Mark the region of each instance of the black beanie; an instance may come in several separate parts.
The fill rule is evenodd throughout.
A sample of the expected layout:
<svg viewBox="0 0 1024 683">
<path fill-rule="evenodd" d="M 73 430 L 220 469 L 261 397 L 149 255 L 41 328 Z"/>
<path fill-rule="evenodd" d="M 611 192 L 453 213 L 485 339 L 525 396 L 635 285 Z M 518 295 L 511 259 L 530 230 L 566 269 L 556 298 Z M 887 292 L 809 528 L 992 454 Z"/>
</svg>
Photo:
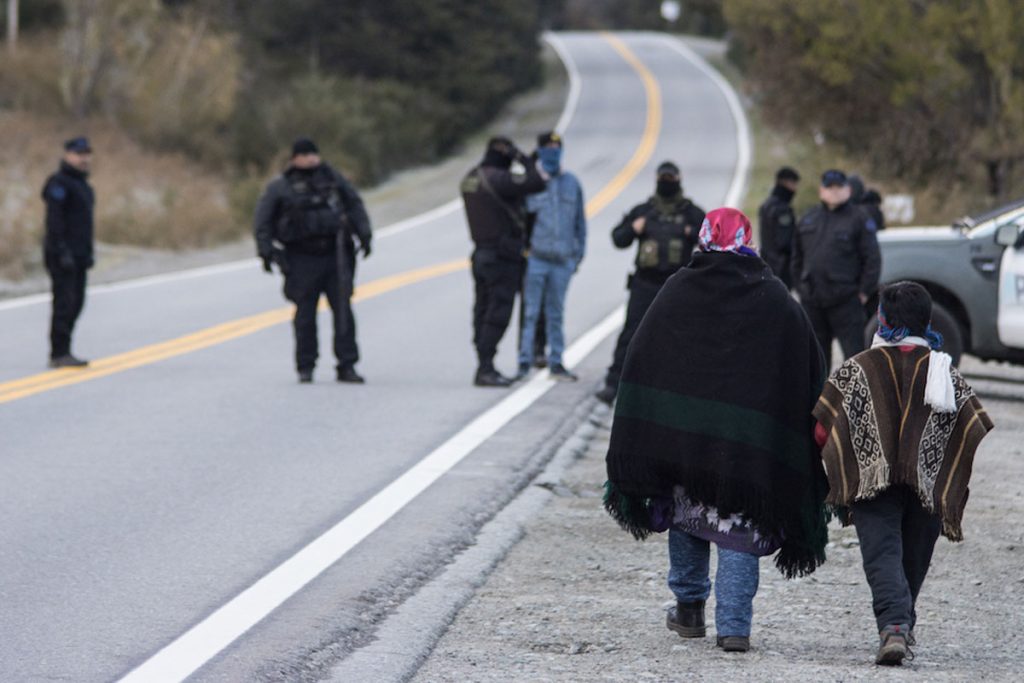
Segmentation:
<svg viewBox="0 0 1024 683">
<path fill-rule="evenodd" d="M 295 140 L 292 147 L 292 157 L 308 154 L 319 154 L 319 151 L 315 143 L 311 139 L 302 137 Z"/>
</svg>

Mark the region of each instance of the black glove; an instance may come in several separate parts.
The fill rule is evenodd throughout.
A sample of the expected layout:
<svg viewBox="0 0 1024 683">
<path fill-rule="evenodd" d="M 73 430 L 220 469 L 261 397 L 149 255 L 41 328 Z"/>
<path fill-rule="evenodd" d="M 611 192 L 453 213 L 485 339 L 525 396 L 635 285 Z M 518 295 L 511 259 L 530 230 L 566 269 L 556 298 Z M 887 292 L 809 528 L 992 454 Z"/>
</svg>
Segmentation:
<svg viewBox="0 0 1024 683">
<path fill-rule="evenodd" d="M 369 257 L 372 251 L 371 246 L 371 239 L 360 239 L 360 249 L 363 254 L 363 258 L 365 259 Z"/>
<path fill-rule="evenodd" d="M 75 270 L 76 265 L 73 254 L 69 249 L 65 248 L 60 251 L 58 255 L 58 264 L 61 269 L 67 271 Z"/>
<path fill-rule="evenodd" d="M 263 267 L 264 271 L 268 273 L 272 273 L 273 256 L 272 252 L 263 252 L 258 256 L 262 259 Z"/>
</svg>

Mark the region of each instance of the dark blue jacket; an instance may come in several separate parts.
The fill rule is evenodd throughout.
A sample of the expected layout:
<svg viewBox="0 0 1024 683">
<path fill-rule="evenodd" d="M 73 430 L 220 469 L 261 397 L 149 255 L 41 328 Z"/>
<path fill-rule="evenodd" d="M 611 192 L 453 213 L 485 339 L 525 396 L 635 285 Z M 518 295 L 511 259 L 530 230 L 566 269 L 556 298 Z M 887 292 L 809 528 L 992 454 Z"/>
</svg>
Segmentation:
<svg viewBox="0 0 1024 683">
<path fill-rule="evenodd" d="M 47 179 L 42 191 L 42 198 L 46 205 L 46 220 L 44 242 L 44 255 L 48 262 L 59 260 L 62 254 L 70 254 L 77 268 L 88 269 L 94 264 L 93 245 L 95 196 L 86 174 L 62 162 L 58 171 Z"/>
</svg>

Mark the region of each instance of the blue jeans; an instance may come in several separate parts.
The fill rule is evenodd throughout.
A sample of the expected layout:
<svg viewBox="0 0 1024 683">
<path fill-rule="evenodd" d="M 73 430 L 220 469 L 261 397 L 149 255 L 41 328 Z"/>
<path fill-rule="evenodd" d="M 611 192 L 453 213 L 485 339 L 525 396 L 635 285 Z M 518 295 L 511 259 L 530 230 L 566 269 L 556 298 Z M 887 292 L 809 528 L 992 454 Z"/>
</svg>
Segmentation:
<svg viewBox="0 0 1024 683">
<path fill-rule="evenodd" d="M 534 338 L 542 302 L 546 321 L 546 335 L 550 349 L 548 361 L 550 366 L 561 364 L 565 345 L 563 325 L 565 299 L 570 280 L 575 270 L 575 264 L 571 262 L 554 262 L 544 260 L 531 256 L 528 261 L 524 283 L 523 302 L 525 313 L 520 349 L 519 364 L 530 364 L 533 360 Z"/>
<path fill-rule="evenodd" d="M 717 574 L 715 578 L 715 593 L 716 601 L 715 620 L 717 636 L 750 636 L 753 611 L 752 602 L 757 590 L 759 581 L 758 557 L 752 554 L 734 551 L 719 547 Z M 692 602 L 706 600 L 710 593 L 711 583 L 709 576 L 710 542 L 671 528 L 669 534 L 669 549 L 670 565 L 668 583 L 678 602 Z"/>
</svg>

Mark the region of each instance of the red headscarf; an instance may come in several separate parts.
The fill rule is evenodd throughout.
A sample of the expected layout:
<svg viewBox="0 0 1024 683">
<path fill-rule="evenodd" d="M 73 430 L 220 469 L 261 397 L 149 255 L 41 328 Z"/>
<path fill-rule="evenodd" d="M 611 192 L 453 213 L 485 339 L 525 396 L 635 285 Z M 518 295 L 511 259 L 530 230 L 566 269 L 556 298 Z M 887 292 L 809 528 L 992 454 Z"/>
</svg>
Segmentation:
<svg viewBox="0 0 1024 683">
<path fill-rule="evenodd" d="M 731 252 L 749 255 L 758 255 L 750 246 L 752 239 L 752 229 L 750 221 L 741 211 L 726 207 L 714 210 L 706 214 L 699 235 L 699 245 L 702 251 Z"/>
</svg>

